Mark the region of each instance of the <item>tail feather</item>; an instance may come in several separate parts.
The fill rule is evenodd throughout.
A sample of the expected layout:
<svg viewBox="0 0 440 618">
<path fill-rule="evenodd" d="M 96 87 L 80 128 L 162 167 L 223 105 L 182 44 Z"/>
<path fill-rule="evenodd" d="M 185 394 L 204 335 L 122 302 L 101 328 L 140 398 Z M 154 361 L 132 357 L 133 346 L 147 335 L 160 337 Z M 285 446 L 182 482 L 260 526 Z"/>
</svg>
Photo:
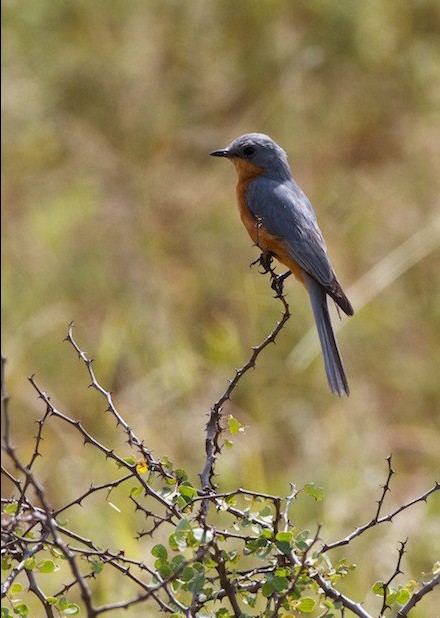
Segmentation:
<svg viewBox="0 0 440 618">
<path fill-rule="evenodd" d="M 305 282 L 310 298 L 323 354 L 324 362 L 329 386 L 332 392 L 340 396 L 345 395 L 349 396 L 349 388 L 342 361 L 337 344 L 334 333 L 328 308 L 326 291 L 314 280 L 306 275 Z"/>
<path fill-rule="evenodd" d="M 346 296 L 338 282 L 335 279 L 334 285 L 330 288 L 326 290 L 328 294 L 332 297 L 336 304 L 343 310 L 346 315 L 350 316 L 354 315 L 354 310 L 350 302 Z"/>
</svg>

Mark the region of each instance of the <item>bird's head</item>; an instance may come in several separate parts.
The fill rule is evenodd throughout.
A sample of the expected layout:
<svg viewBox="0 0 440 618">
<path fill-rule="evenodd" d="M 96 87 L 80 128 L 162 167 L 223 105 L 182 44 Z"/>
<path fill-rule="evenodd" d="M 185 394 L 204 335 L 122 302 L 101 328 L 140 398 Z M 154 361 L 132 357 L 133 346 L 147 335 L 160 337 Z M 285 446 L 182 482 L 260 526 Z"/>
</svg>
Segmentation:
<svg viewBox="0 0 440 618">
<path fill-rule="evenodd" d="M 258 133 L 250 133 L 241 136 L 233 140 L 226 148 L 214 151 L 210 153 L 212 156 L 223 157 L 232 161 L 240 174 L 246 170 L 250 176 L 253 171 L 253 175 L 263 174 L 264 176 L 278 180 L 284 180 L 290 178 L 291 174 L 287 158 L 285 151 L 266 135 Z"/>
</svg>

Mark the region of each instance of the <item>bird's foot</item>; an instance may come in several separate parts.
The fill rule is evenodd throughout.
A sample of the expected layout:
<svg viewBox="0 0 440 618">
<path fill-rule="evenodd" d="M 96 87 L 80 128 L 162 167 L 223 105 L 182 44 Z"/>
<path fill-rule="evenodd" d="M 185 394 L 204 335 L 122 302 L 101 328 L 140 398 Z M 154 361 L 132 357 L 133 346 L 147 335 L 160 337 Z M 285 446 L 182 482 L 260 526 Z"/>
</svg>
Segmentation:
<svg viewBox="0 0 440 618">
<path fill-rule="evenodd" d="M 291 271 L 289 270 L 280 275 L 276 274 L 271 268 L 271 287 L 275 292 L 277 296 L 281 296 L 283 294 L 284 282 L 287 277 L 291 274 Z"/>
<path fill-rule="evenodd" d="M 250 264 L 251 267 L 258 264 L 263 269 L 260 274 L 265 274 L 269 272 L 273 272 L 271 265 L 272 263 L 273 255 L 269 252 L 262 251 L 259 257 Z"/>
</svg>

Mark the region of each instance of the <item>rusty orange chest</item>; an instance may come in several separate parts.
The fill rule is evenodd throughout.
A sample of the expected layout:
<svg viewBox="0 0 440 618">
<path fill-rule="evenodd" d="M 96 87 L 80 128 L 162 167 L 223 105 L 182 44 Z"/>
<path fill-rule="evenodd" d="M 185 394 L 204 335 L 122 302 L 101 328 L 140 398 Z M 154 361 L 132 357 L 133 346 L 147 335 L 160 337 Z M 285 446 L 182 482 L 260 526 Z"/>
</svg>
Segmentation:
<svg viewBox="0 0 440 618">
<path fill-rule="evenodd" d="M 236 187 L 237 202 L 241 219 L 252 241 L 264 252 L 272 253 L 277 259 L 291 270 L 294 275 L 299 281 L 303 282 L 302 272 L 298 265 L 291 259 L 288 253 L 285 240 L 270 233 L 264 226 L 264 221 L 259 221 L 249 210 L 247 203 L 247 194 L 250 183 L 263 172 L 262 168 L 257 167 L 250 163 L 237 158 L 233 160 L 238 176 L 238 181 Z"/>
</svg>

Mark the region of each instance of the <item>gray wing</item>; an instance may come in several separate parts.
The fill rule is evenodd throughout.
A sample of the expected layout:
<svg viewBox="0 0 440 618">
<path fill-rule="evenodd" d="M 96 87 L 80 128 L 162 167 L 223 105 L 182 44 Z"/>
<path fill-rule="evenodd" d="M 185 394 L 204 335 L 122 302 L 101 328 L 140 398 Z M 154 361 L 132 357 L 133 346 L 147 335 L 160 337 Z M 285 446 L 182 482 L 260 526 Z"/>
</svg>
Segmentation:
<svg viewBox="0 0 440 618">
<path fill-rule="evenodd" d="M 246 197 L 249 210 L 269 233 L 285 242 L 289 257 L 325 288 L 330 288 L 336 279 L 327 254 L 325 243 L 316 221 L 316 217 L 310 202 L 293 180 L 288 182 L 280 183 L 260 176 L 250 183 Z"/>
</svg>

